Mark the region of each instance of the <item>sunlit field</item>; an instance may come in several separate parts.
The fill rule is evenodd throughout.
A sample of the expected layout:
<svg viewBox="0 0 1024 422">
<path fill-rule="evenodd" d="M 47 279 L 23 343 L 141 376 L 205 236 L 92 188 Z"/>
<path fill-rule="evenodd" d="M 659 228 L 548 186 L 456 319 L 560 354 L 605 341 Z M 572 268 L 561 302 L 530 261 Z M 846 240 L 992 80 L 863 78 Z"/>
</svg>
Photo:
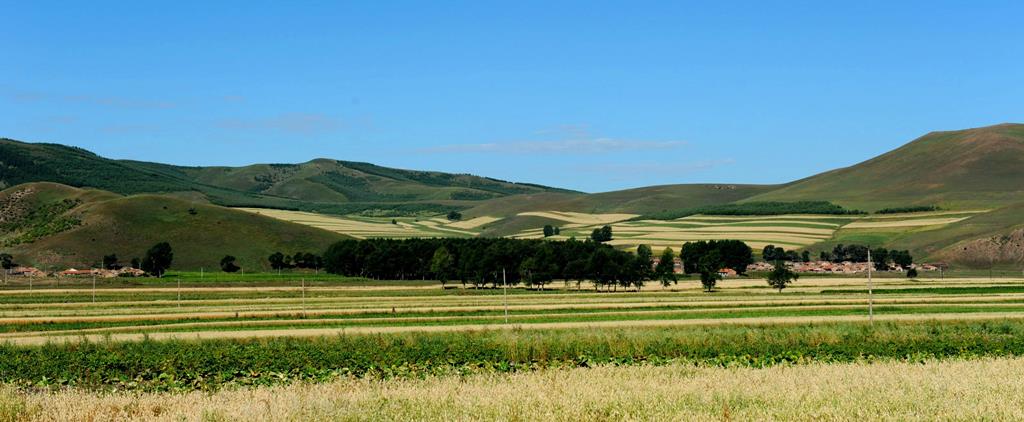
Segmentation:
<svg viewBox="0 0 1024 422">
<path fill-rule="evenodd" d="M 521 373 L 430 376 L 425 378 L 348 378 L 320 384 L 301 383 L 285 386 L 227 390 L 211 394 L 198 392 L 180 394 L 123 392 L 99 393 L 77 390 L 21 393 L 8 390 L 0 393 L 0 412 L 6 417 L 30 420 L 235 420 L 258 421 L 297 420 L 517 420 L 543 421 L 684 420 L 1019 420 L 1024 418 L 1024 361 L 1016 357 L 974 360 L 787 365 L 762 368 L 740 367 L 696 367 L 688 365 L 601 366 L 593 368 L 552 369 Z"/>
<path fill-rule="evenodd" d="M 558 235 L 548 236 L 550 240 L 587 239 L 594 229 L 609 225 L 614 229 L 614 239 L 607 243 L 628 249 L 644 244 L 660 250 L 668 246 L 678 250 L 681 244 L 692 241 L 734 239 L 743 241 L 757 251 L 769 244 L 790 249 L 799 249 L 825 242 L 867 236 L 893 237 L 911 231 L 928 231 L 959 223 L 986 211 L 982 210 L 968 211 L 945 211 L 861 216 L 851 215 L 706 216 L 698 215 L 671 220 L 634 220 L 636 214 L 594 214 L 554 211 L 520 212 L 519 217 L 539 217 L 553 221 L 560 231 Z M 244 210 L 292 222 L 304 224 L 352 236 L 356 238 L 469 237 L 477 236 L 491 224 L 501 221 L 500 217 L 484 216 L 454 222 L 442 217 L 396 217 L 337 216 L 296 211 L 257 209 Z M 533 227 L 507 234 L 512 238 L 535 239 L 544 237 L 543 227 Z"/>
</svg>

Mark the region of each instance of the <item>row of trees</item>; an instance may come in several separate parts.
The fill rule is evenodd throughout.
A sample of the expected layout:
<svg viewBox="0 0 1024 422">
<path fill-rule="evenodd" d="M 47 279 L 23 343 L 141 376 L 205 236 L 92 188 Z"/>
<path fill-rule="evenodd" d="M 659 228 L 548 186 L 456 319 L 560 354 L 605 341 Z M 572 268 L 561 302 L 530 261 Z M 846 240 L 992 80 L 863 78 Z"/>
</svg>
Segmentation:
<svg viewBox="0 0 1024 422">
<path fill-rule="evenodd" d="M 768 261 L 810 262 L 811 258 L 810 252 L 806 250 L 801 253 L 791 250 L 785 250 L 784 248 L 773 245 L 766 245 L 762 251 L 762 256 L 763 260 Z"/>
<path fill-rule="evenodd" d="M 511 285 L 524 284 L 530 287 L 542 288 L 556 279 L 577 282 L 578 287 L 583 280 L 592 280 L 598 288 L 616 289 L 620 287 L 640 289 L 648 281 L 656 278 L 674 280 L 674 274 L 655 268 L 652 250 L 647 246 L 640 246 L 635 254 L 592 241 L 578 241 L 574 239 L 562 242 L 497 238 L 476 238 L 464 239 L 439 238 L 435 239 L 387 239 L 343 240 L 330 246 L 324 256 L 324 268 L 331 273 L 379 279 L 417 279 L 436 278 L 444 284 L 456 280 L 479 287 L 497 287 L 506 282 Z M 675 255 L 669 255 L 668 263 L 673 261 Z"/>
<path fill-rule="evenodd" d="M 734 270 L 739 274 L 744 274 L 748 266 L 754 262 L 753 253 L 750 247 L 744 242 L 737 240 L 712 240 L 708 241 L 688 242 L 681 247 L 680 255 L 683 265 L 683 271 L 688 274 L 700 273 L 702 285 L 710 292 L 722 277 L 720 271 L 726 268 Z"/>
<path fill-rule="evenodd" d="M 293 255 L 289 256 L 280 252 L 276 252 L 268 257 L 268 260 L 272 269 L 277 270 L 294 268 L 305 269 L 313 269 L 317 270 L 324 267 L 324 261 L 322 256 L 307 252 L 297 252 Z"/>
<path fill-rule="evenodd" d="M 847 245 L 839 244 L 834 247 L 832 251 L 822 251 L 820 254 L 820 259 L 825 261 L 840 262 L 846 261 L 855 262 L 867 262 L 869 247 L 862 245 Z M 877 269 L 882 270 L 887 270 L 890 263 L 905 268 L 909 266 L 913 263 L 913 258 L 908 250 L 889 250 L 885 248 L 876 248 L 870 250 L 871 254 L 871 259 Z"/>
</svg>

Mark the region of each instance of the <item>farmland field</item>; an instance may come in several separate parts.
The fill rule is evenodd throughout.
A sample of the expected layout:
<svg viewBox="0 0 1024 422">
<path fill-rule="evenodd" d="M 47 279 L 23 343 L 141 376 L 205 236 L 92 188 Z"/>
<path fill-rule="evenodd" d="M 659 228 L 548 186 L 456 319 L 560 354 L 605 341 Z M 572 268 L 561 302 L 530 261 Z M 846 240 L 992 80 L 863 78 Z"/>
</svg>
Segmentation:
<svg viewBox="0 0 1024 422">
<path fill-rule="evenodd" d="M 757 251 L 770 244 L 789 249 L 800 249 L 818 246 L 828 248 L 834 243 L 881 242 L 903 236 L 915 235 L 953 225 L 987 212 L 983 210 L 967 210 L 875 215 L 788 215 L 766 216 L 721 216 L 697 215 L 671 220 L 635 220 L 636 214 L 595 214 L 555 211 L 536 211 L 524 212 L 509 218 L 537 218 L 560 228 L 560 233 L 547 238 L 553 240 L 586 239 L 594 229 L 611 224 L 615 237 L 609 244 L 624 248 L 633 248 L 643 243 L 659 251 L 667 246 L 678 250 L 681 244 L 691 241 L 731 239 L 742 240 Z M 490 225 L 503 222 L 504 217 L 482 216 L 452 223 L 441 217 L 397 218 L 354 216 L 333 216 L 294 211 L 246 209 L 263 215 L 329 230 L 359 238 L 383 237 L 392 238 L 431 237 L 471 237 L 480 235 Z M 543 223 L 503 234 L 509 237 L 527 239 L 543 237 Z"/>
<path fill-rule="evenodd" d="M 756 278 L 724 279 L 714 293 L 704 293 L 698 281 L 686 279 L 667 287 L 648 285 L 640 291 L 596 292 L 592 285 L 558 282 L 546 290 L 447 288 L 430 281 L 371 281 L 330 276 L 247 275 L 245 280 L 208 279 L 192 274 L 172 274 L 168 280 L 142 283 L 78 280 L 34 282 L 30 291 L 23 280 L 13 279 L 0 290 L 0 397 L 0 412 L 15 412 L 23 419 L 53 420 L 63 413 L 101 419 L 362 419 L 608 419 L 717 418 L 786 418 L 808 412 L 826 417 L 902 418 L 953 410 L 935 394 L 955 395 L 957 390 L 943 390 L 943 380 L 956 378 L 979 399 L 951 414 L 1017 416 L 1018 402 L 989 400 L 984 392 L 1018 397 L 1024 364 L 1016 357 L 1024 353 L 1024 278 L 876 279 L 873 286 L 874 324 L 868 322 L 865 278 L 803 278 L 780 294 Z M 830 390 L 872 401 L 870 409 L 836 404 Z M 765 401 L 762 396 L 784 388 L 805 398 Z M 530 392 L 526 395 L 473 395 L 471 391 L 491 391 L 499 387 Z M 762 380 L 755 389 L 733 389 L 750 378 Z M 253 404 L 270 396 L 283 398 L 264 408 Z M 538 414 L 528 410 L 543 405 L 550 413 Z M 878 384 L 866 384 L 864 376 L 875 376 Z"/>
</svg>

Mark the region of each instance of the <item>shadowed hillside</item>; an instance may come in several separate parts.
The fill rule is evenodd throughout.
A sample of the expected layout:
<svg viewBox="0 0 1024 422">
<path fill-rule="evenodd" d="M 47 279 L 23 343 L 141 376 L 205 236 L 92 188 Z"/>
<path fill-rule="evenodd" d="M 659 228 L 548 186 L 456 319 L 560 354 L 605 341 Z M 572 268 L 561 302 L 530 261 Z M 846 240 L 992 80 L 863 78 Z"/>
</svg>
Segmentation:
<svg viewBox="0 0 1024 422">
<path fill-rule="evenodd" d="M 189 193 L 219 205 L 265 207 L 306 210 L 340 214 L 370 210 L 400 214 L 423 212 L 439 213 L 452 209 L 465 209 L 486 200 L 512 195 L 551 192 L 571 193 L 565 190 L 530 184 L 515 183 L 473 175 L 393 169 L 365 163 L 320 159 L 300 164 L 260 164 L 242 167 L 186 167 L 146 162 L 108 159 L 79 148 L 53 144 L 35 144 L 0 138 L 0 188 L 40 181 L 59 183 L 71 186 L 96 188 L 122 194 L 153 193 Z"/>
<path fill-rule="evenodd" d="M 104 255 L 114 253 L 126 263 L 133 257 L 141 257 L 150 246 L 162 241 L 170 242 L 174 249 L 174 269 L 217 269 L 222 256 L 235 255 L 243 268 L 267 270 L 266 256 L 276 251 L 291 253 L 300 251 L 321 252 L 331 243 L 347 236 L 241 211 L 166 196 L 150 195 L 121 196 L 107 192 L 48 183 L 22 184 L 0 192 L 0 206 L 4 211 L 0 224 L 0 250 L 12 252 L 18 262 L 49 268 L 69 266 L 87 267 L 100 261 Z"/>
</svg>

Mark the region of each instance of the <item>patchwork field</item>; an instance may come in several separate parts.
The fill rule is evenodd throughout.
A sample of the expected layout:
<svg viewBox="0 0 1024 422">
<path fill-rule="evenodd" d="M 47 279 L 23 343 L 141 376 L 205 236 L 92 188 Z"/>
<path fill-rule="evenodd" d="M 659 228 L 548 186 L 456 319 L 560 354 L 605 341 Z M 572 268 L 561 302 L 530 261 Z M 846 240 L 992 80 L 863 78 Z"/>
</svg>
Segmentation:
<svg viewBox="0 0 1024 422">
<path fill-rule="evenodd" d="M 359 239 L 372 238 L 452 237 L 469 237 L 477 235 L 478 231 L 473 231 L 497 219 L 487 217 L 482 217 L 464 221 L 452 222 L 444 218 L 433 217 L 416 218 L 412 217 L 381 218 L 357 216 L 337 216 L 298 211 L 250 208 L 238 208 L 246 211 L 291 222 L 307 225 L 339 233 L 346 234 Z"/>
<path fill-rule="evenodd" d="M 865 279 L 856 278 L 802 279 L 783 294 L 772 291 L 761 279 L 736 279 L 723 281 L 718 292 L 706 295 L 697 281 L 686 280 L 673 287 L 650 286 L 641 292 L 597 293 L 587 284 L 561 283 L 546 291 L 510 289 L 506 296 L 502 290 L 441 289 L 428 281 L 389 286 L 323 282 L 313 286 L 291 282 L 244 287 L 170 286 L 106 287 L 101 283 L 94 291 L 86 281 L 76 285 L 35 285 L 33 290 L 17 289 L 0 290 L 0 341 L 21 345 L 43 344 L 54 341 L 169 339 L 174 338 L 232 338 L 440 331 L 450 332 L 495 329 L 545 329 L 599 327 L 635 327 L 773 323 L 800 323 L 864 321 L 866 312 Z M 882 320 L 998 318 L 1024 318 L 1024 285 L 1020 279 L 965 279 L 908 281 L 901 279 L 880 279 L 875 282 L 876 319 Z"/>
<path fill-rule="evenodd" d="M 942 413 L 972 419 L 1015 418 L 1019 413 L 1020 382 L 1024 362 L 1014 357 L 1024 354 L 1024 278 L 919 280 L 875 279 L 873 301 L 874 323 L 869 322 L 864 278 L 804 278 L 780 295 L 759 279 L 726 279 L 714 293 L 704 293 L 697 280 L 686 279 L 671 287 L 649 286 L 640 291 L 595 292 L 589 284 L 559 283 L 549 290 L 440 288 L 434 281 L 366 282 L 355 279 L 320 278 L 311 285 L 264 275 L 265 280 L 227 283 L 195 280 L 183 284 L 115 285 L 84 280 L 34 283 L 31 290 L 17 279 L 0 288 L 0 418 L 7 420 L 198 420 L 419 420 L 596 420 L 697 418 L 786 419 L 811 413 L 829 419 L 905 419 Z M 835 397 L 871 401 L 853 406 Z M 507 390 L 508 394 L 474 394 Z M 967 397 L 970 404 L 952 404 Z"/>
<path fill-rule="evenodd" d="M 552 240 L 585 239 L 596 228 L 608 225 L 613 226 L 614 238 L 609 244 L 625 248 L 646 244 L 658 250 L 668 247 L 678 250 L 682 243 L 701 240 L 724 239 L 742 240 L 757 251 L 770 244 L 790 249 L 799 249 L 834 243 L 866 241 L 877 244 L 897 237 L 940 229 L 962 222 L 988 211 L 982 210 L 966 210 L 860 216 L 816 215 L 742 216 L 718 216 L 696 215 L 673 220 L 632 220 L 636 214 L 594 214 L 554 211 L 521 212 L 514 218 L 539 218 L 559 228 L 560 234 L 548 238 Z M 408 218 L 389 218 L 354 216 L 343 217 L 291 211 L 256 209 L 245 209 L 267 216 L 326 229 L 360 238 L 377 237 L 403 238 L 418 237 L 466 237 L 477 236 L 490 225 L 502 222 L 502 217 L 485 216 L 454 222 L 438 217 Z M 543 238 L 543 226 L 539 225 L 506 234 L 514 238 Z"/>
</svg>

